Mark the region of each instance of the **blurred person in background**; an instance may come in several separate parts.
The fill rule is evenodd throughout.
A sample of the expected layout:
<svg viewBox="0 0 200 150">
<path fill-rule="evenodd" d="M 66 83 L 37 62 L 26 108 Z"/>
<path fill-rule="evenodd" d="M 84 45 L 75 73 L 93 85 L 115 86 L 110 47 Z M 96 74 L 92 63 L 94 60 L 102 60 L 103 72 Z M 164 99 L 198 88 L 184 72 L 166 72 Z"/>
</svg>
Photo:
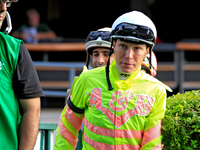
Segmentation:
<svg viewBox="0 0 200 150">
<path fill-rule="evenodd" d="M 0 150 L 33 150 L 36 140 L 38 132 L 40 116 L 40 97 L 44 96 L 36 71 L 28 51 L 24 45 L 22 41 L 8 35 L 12 28 L 11 23 L 10 15 L 7 11 L 7 7 L 9 7 L 12 2 L 16 2 L 18 0 L 0 0 L 0 28 L 1 28 L 3 21 L 6 20 L 8 26 L 4 32 L 0 32 L 0 75 L 1 73 L 0 82 L 0 130 Z"/>
<path fill-rule="evenodd" d="M 26 13 L 28 20 L 27 24 L 22 25 L 21 27 L 12 33 L 12 37 L 13 36 L 20 39 L 24 40 L 24 42 L 31 43 L 37 43 L 41 40 L 54 39 L 57 37 L 55 32 L 52 30 L 50 28 L 47 24 L 43 23 L 40 23 L 40 16 L 39 12 L 35 9 L 29 9 Z"/>
</svg>

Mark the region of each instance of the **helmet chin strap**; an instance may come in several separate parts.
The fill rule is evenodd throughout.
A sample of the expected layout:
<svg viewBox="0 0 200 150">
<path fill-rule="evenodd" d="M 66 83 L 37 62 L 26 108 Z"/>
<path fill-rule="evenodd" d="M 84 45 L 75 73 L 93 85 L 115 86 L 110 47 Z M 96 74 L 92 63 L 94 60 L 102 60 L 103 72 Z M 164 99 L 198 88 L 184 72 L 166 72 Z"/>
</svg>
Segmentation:
<svg viewBox="0 0 200 150">
<path fill-rule="evenodd" d="M 87 53 L 86 64 L 87 69 L 89 65 L 89 63 L 90 55 L 88 51 Z"/>
<path fill-rule="evenodd" d="M 113 54 L 114 50 L 112 49 L 113 43 L 113 39 L 111 42 L 110 52 L 109 53 L 109 57 L 106 68 L 106 76 L 108 87 L 109 92 L 110 91 L 114 89 L 111 84 L 109 76 L 109 70 L 110 60 L 110 56 Z"/>
<path fill-rule="evenodd" d="M 152 50 L 150 48 L 150 61 L 149 59 L 150 67 L 149 66 L 150 70 L 152 67 L 152 63 L 150 62 L 152 62 L 151 58 L 152 58 L 151 52 Z"/>
<path fill-rule="evenodd" d="M 7 24 L 8 28 L 7 26 L 4 32 L 5 34 L 9 34 L 11 32 L 12 28 L 11 18 L 7 10 L 6 12 L 6 16 Z"/>
</svg>

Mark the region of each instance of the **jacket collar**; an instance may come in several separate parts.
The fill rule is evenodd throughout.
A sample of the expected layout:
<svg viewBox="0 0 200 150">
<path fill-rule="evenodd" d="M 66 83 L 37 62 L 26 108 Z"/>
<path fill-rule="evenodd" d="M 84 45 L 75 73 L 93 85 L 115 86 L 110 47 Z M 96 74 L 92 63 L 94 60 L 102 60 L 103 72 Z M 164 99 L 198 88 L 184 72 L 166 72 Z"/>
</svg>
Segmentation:
<svg viewBox="0 0 200 150">
<path fill-rule="evenodd" d="M 116 78 L 119 80 L 120 80 L 119 76 L 122 75 L 120 74 L 124 72 L 122 72 L 120 71 L 116 63 L 116 60 L 115 60 L 111 63 L 110 68 L 110 69 L 112 73 L 115 77 Z M 127 79 L 125 80 L 136 79 L 137 78 L 139 73 L 141 70 L 140 66 L 137 70 L 129 74 L 124 73 L 124 77 L 125 76 L 127 76 Z"/>
</svg>

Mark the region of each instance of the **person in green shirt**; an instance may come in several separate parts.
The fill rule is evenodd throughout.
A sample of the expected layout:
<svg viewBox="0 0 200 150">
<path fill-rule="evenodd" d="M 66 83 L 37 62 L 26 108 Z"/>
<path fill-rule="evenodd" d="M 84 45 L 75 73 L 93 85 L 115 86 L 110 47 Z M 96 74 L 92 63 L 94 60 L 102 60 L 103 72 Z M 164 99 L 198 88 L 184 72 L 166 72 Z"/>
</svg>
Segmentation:
<svg viewBox="0 0 200 150">
<path fill-rule="evenodd" d="M 12 2 L 16 2 L 18 0 L 0 0 L 0 29 L 5 18 L 6 18 L 8 25 L 9 30 L 0 33 L 0 130 L 0 150 L 33 150 L 37 136 L 38 132 L 40 116 L 40 97 L 44 96 L 36 71 L 28 51 L 22 41 L 11 36 L 7 35 L 11 30 L 11 23 L 7 8 Z"/>
</svg>

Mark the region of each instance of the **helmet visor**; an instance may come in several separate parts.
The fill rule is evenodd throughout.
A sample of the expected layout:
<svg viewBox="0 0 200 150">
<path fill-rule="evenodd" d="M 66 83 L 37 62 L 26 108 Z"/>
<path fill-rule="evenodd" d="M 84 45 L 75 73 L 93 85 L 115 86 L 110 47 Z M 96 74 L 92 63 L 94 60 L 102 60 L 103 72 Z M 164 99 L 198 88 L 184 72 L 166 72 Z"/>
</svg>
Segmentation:
<svg viewBox="0 0 200 150">
<path fill-rule="evenodd" d="M 145 26 L 136 25 L 132 24 L 124 23 L 120 23 L 122 24 L 117 25 L 115 29 L 111 32 L 111 35 L 129 36 L 131 36 L 144 40 L 149 41 L 155 43 L 155 37 L 152 30 L 149 28 Z"/>
<path fill-rule="evenodd" d="M 86 40 L 86 42 L 90 41 L 95 40 L 99 37 L 103 38 L 101 39 L 103 40 L 111 42 L 110 41 L 110 32 L 104 31 L 91 31 L 88 36 Z"/>
</svg>

